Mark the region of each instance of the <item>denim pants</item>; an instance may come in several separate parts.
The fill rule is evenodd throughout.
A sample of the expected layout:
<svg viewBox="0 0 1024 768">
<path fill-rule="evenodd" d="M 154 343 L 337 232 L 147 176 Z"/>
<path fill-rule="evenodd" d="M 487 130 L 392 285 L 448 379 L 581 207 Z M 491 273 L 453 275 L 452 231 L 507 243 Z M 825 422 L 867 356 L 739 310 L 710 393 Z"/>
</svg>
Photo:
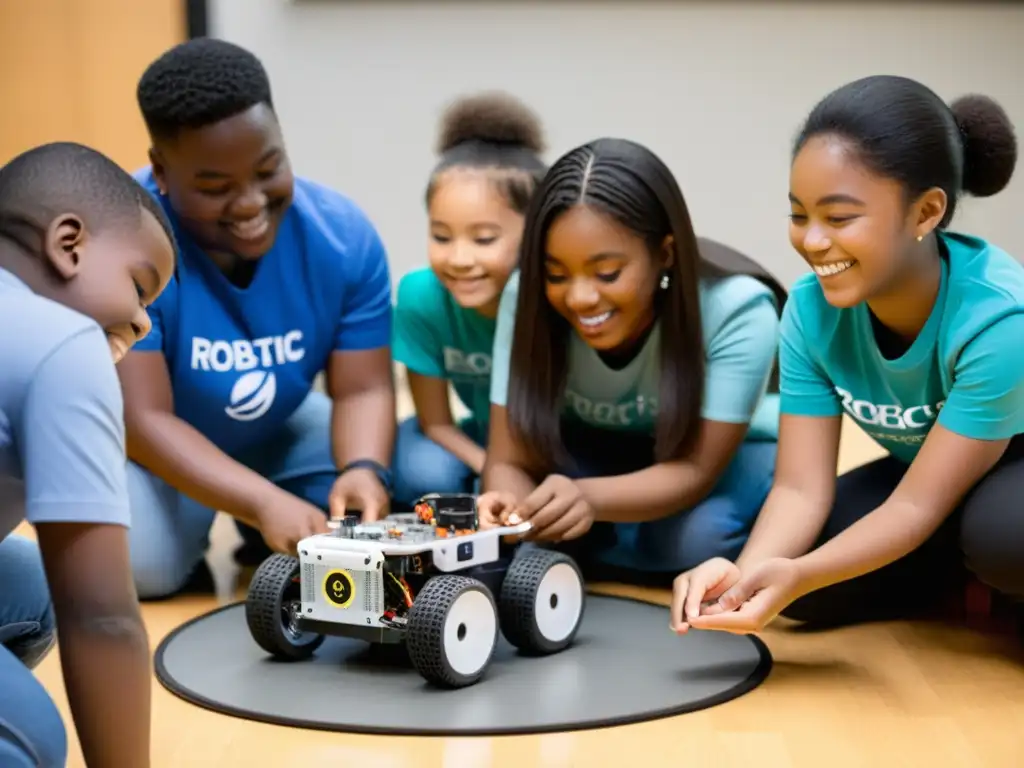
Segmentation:
<svg viewBox="0 0 1024 768">
<path fill-rule="evenodd" d="M 602 566 L 629 571 L 659 574 L 678 574 L 714 557 L 736 560 L 744 545 L 773 482 L 776 451 L 776 442 L 751 440 L 743 443 L 711 492 L 693 507 L 654 521 L 639 523 L 596 523 L 586 535 L 567 546 L 576 556 L 592 563 L 600 571 Z M 654 441 L 650 436 L 601 430 L 566 420 L 562 425 L 563 442 L 573 461 L 573 466 L 564 468 L 562 473 L 575 478 L 614 476 L 638 471 L 654 464 Z"/>
<path fill-rule="evenodd" d="M 205 556 L 215 512 L 182 494 L 136 463 L 128 462 L 128 487 L 132 512 L 132 524 L 129 535 L 133 573 L 139 598 L 150 599 L 171 595 L 180 589 Z M 330 431 L 332 404 L 325 394 L 315 391 L 310 393 L 277 434 L 234 458 L 280 487 L 328 512 L 330 491 L 338 475 L 332 455 Z M 263 539 L 254 528 L 238 523 L 239 531 L 247 542 L 259 545 Z"/>
<path fill-rule="evenodd" d="M 410 507 L 417 498 L 430 493 L 470 493 L 479 491 L 479 478 L 472 469 L 444 448 L 423 434 L 417 419 L 414 415 L 400 423 L 397 430 L 392 465 L 394 480 L 394 500 L 397 506 Z M 482 427 L 472 420 L 467 420 L 459 425 L 466 435 L 479 445 L 486 448 L 486 436 Z"/>
<path fill-rule="evenodd" d="M 42 559 L 37 545 L 29 539 L 12 534 L 0 541 L 0 766 L 7 768 L 61 768 L 66 764 L 68 748 L 65 727 L 56 705 L 31 671 L 53 647 L 56 636 L 54 617 Z"/>
</svg>

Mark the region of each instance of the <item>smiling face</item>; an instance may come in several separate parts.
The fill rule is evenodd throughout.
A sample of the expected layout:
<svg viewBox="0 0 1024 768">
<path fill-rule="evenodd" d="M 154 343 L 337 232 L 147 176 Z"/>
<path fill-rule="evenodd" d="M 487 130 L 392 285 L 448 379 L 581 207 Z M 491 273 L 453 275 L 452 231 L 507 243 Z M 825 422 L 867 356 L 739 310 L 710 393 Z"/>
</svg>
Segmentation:
<svg viewBox="0 0 1024 768">
<path fill-rule="evenodd" d="M 506 283 L 518 260 L 518 251 L 523 231 L 523 216 L 511 208 L 483 171 L 453 169 L 447 172 L 438 180 L 429 205 L 430 232 L 429 247 L 429 261 L 432 269 L 460 306 L 474 309 L 488 317 L 496 316 L 501 295 Z"/>
<path fill-rule="evenodd" d="M 654 299 L 663 266 L 653 258 L 644 239 L 608 216 L 585 206 L 576 206 L 555 218 L 548 231 L 546 241 L 546 296 L 551 305 L 565 318 L 588 345 L 599 351 L 612 352 L 627 349 L 650 328 L 654 320 Z"/>
<path fill-rule="evenodd" d="M 257 260 L 272 248 L 281 221 L 292 199 L 294 180 L 278 122 L 269 106 L 260 104 L 232 117 L 199 129 L 183 129 L 170 141 L 161 142 L 152 153 L 154 174 L 162 192 L 166 193 L 184 229 L 206 250 L 232 254 L 246 260 Z"/>
<path fill-rule="evenodd" d="M 944 198 L 941 191 L 930 191 L 908 205 L 903 187 L 896 181 L 872 173 L 858 161 L 849 144 L 834 136 L 816 136 L 803 146 L 792 163 L 790 183 L 791 223 L 789 229 L 791 243 L 817 275 L 827 301 L 835 307 L 849 307 L 893 291 L 915 269 L 914 246 L 920 234 L 930 232 L 943 208 Z"/>
<path fill-rule="evenodd" d="M 114 224 L 92 230 L 75 214 L 57 216 L 46 230 L 45 257 L 58 277 L 57 286 L 50 293 L 53 299 L 92 318 L 105 330 L 114 362 L 119 362 L 134 344 L 149 333 L 152 325 L 145 307 L 158 297 L 172 277 L 174 266 L 174 251 L 170 240 L 155 217 L 148 211 L 141 209 L 138 223 Z"/>
</svg>

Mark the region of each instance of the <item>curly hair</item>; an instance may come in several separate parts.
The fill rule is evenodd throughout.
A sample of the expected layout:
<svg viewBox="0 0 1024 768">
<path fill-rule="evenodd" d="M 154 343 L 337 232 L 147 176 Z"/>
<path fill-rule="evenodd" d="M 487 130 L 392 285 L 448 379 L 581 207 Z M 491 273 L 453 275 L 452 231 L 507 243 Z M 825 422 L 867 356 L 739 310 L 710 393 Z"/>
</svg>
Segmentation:
<svg viewBox="0 0 1024 768">
<path fill-rule="evenodd" d="M 150 64 L 141 77 L 137 87 L 137 100 L 144 120 L 153 139 L 172 138 L 183 128 L 200 128 L 233 116 L 261 103 L 273 108 L 269 78 L 260 60 L 249 51 L 235 44 L 212 38 L 197 38 L 174 46 Z"/>
</svg>

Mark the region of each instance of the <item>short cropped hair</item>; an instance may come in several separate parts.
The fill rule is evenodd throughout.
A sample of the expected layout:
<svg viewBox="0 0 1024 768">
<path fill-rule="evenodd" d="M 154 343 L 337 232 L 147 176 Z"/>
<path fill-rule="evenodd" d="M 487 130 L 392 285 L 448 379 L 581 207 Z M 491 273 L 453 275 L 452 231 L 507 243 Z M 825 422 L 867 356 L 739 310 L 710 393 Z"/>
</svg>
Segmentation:
<svg viewBox="0 0 1024 768">
<path fill-rule="evenodd" d="M 0 238 L 11 239 L 32 253 L 40 253 L 41 243 L 28 240 L 33 234 L 37 238 L 59 214 L 74 213 L 82 217 L 87 226 L 100 228 L 114 224 L 138 225 L 143 209 L 149 211 L 160 224 L 176 252 L 177 248 L 172 226 L 160 204 L 127 172 L 101 152 L 75 142 L 53 142 L 25 151 L 0 168 Z"/>
<path fill-rule="evenodd" d="M 200 128 L 234 116 L 260 103 L 273 107 L 269 78 L 260 60 L 248 50 L 227 41 L 211 38 L 196 38 L 174 46 L 150 64 L 141 77 L 137 87 L 137 102 L 152 139 L 172 139 L 180 130 Z"/>
</svg>

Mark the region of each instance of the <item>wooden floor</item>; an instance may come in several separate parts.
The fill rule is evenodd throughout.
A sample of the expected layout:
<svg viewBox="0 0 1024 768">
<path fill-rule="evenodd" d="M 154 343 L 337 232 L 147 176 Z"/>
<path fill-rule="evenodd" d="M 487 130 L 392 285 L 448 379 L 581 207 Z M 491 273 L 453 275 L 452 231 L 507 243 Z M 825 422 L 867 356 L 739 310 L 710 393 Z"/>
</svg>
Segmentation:
<svg viewBox="0 0 1024 768">
<path fill-rule="evenodd" d="M 748 695 L 713 709 L 632 726 L 564 734 L 492 738 L 449 738 L 375 737 L 290 729 L 229 718 L 190 705 L 169 694 L 154 679 L 154 766 L 178 768 L 292 766 L 357 766 L 361 768 L 597 768 L 608 766 L 677 766 L 851 768 L 937 768 L 958 767 L 1011 768 L 1024 765 L 1024 663 L 1019 644 L 1006 637 L 949 626 L 902 623 L 858 627 L 814 635 L 790 630 L 781 622 L 764 635 L 776 662 L 768 681 Z M 144 614 L 153 647 L 180 623 L 238 595 L 229 583 L 233 575 L 229 562 L 232 528 L 218 520 L 212 562 L 223 587 L 219 599 L 186 599 L 145 605 Z M 40 677 L 68 718 L 56 652 L 37 669 Z M 856 434 L 844 439 L 844 464 L 849 467 L 874 457 L 878 451 Z M 610 587 L 614 591 L 666 603 L 666 593 Z M 71 767 L 84 765 L 71 727 Z"/>
</svg>

